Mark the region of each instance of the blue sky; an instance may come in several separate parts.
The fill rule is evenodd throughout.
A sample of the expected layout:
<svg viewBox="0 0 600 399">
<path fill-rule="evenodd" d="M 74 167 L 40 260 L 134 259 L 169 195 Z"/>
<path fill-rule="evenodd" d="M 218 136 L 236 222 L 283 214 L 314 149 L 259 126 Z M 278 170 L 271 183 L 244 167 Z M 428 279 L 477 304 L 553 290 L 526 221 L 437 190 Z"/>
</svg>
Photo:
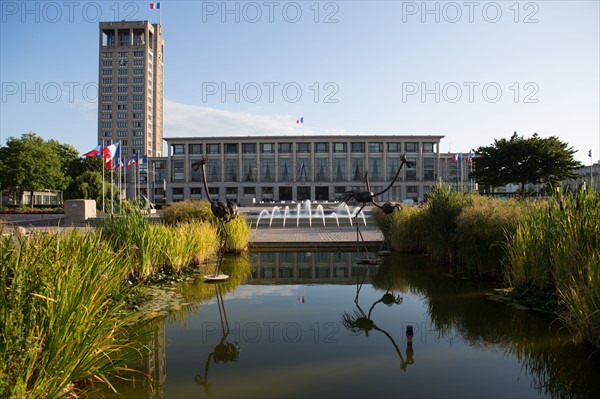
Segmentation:
<svg viewBox="0 0 600 399">
<path fill-rule="evenodd" d="M 440 151 L 453 153 L 491 144 L 495 138 L 508 137 L 515 131 L 527 137 L 537 131 L 543 138 L 554 134 L 578 151 L 575 157 L 589 166 L 588 152 L 591 148 L 595 162 L 600 155 L 600 9 L 598 1 L 461 2 L 363 1 L 271 1 L 243 2 L 161 0 L 161 12 L 149 9 L 149 2 L 128 1 L 0 1 L 0 117 L 1 142 L 29 131 L 73 145 L 83 153 L 97 145 L 98 22 L 123 19 L 158 21 L 161 13 L 165 43 L 165 137 L 196 136 L 346 134 L 423 134 L 444 135 Z M 306 123 L 300 126 L 294 122 L 301 115 Z"/>
</svg>

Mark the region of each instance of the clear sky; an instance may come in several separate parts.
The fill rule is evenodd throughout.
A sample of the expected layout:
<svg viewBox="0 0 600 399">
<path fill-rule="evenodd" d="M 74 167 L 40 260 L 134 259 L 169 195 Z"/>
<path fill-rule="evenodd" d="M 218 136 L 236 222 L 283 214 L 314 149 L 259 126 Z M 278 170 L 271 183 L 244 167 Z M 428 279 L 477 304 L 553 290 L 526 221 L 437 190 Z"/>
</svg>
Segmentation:
<svg viewBox="0 0 600 399">
<path fill-rule="evenodd" d="M 0 125 L 2 146 L 7 137 L 32 132 L 67 143 L 84 153 L 97 145 L 98 22 L 117 20 L 162 20 L 165 45 L 165 137 L 196 136 L 346 134 L 421 134 L 444 135 L 440 151 L 453 153 L 493 143 L 496 138 L 508 138 L 515 130 L 521 135 L 557 136 L 578 151 L 575 158 L 589 166 L 588 150 L 592 149 L 594 162 L 600 158 L 600 9 L 598 1 L 460 1 L 456 2 L 390 1 L 161 1 L 161 11 L 151 10 L 147 1 L 4 1 L 0 2 Z M 302 125 L 295 124 L 298 117 L 305 117 Z"/>
</svg>

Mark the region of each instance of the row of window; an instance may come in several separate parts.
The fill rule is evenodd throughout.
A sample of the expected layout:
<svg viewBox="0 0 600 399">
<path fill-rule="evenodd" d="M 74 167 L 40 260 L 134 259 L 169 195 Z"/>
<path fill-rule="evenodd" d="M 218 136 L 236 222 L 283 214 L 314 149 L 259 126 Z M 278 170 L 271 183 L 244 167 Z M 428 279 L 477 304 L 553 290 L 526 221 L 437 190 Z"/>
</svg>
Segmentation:
<svg viewBox="0 0 600 399">
<path fill-rule="evenodd" d="M 237 187 L 225 187 L 225 192 L 226 196 L 237 195 L 241 192 L 245 196 L 256 196 L 258 188 L 260 189 L 260 193 L 264 196 L 272 196 L 274 193 L 274 187 L 270 186 L 264 186 L 260 187 L 243 187 L 240 191 Z M 200 187 L 190 187 L 190 195 L 195 196 L 203 196 L 203 189 Z M 348 187 L 346 186 L 333 186 L 335 196 L 338 196 L 347 191 Z M 173 197 L 184 196 L 184 187 L 175 187 L 172 190 Z M 418 194 L 419 190 L 419 186 L 406 186 L 406 191 L 407 195 L 414 194 Z M 298 195 L 306 194 L 310 197 L 310 187 L 297 187 Z M 218 187 L 209 187 L 209 194 L 212 196 L 218 196 L 220 195 Z M 329 194 L 329 187 L 317 187 L 318 191 L 326 190 L 327 194 Z M 291 189 L 291 187 L 286 187 L 287 189 Z M 162 180 L 155 180 L 159 182 Z"/>
<path fill-rule="evenodd" d="M 111 95 L 102 95 L 100 100 L 104 103 L 112 103 L 113 101 L 113 96 Z M 143 95 L 136 94 L 131 96 L 132 101 L 136 102 L 140 102 L 144 101 L 144 95 Z M 119 102 L 126 102 L 130 99 L 128 95 L 118 95 L 117 98 Z M 149 97 L 149 102 L 151 101 L 151 97 Z"/>
<path fill-rule="evenodd" d="M 334 153 L 347 152 L 348 144 L 350 144 L 350 152 L 355 153 L 364 153 L 366 148 L 371 153 L 384 153 L 384 142 L 353 142 L 349 143 L 343 142 L 315 142 L 314 147 L 314 153 L 329 153 L 331 148 Z M 294 143 L 290 142 L 284 143 L 265 143 L 260 143 L 258 148 L 256 143 L 241 143 L 242 154 L 255 154 L 260 147 L 260 153 L 275 153 L 276 147 L 278 153 L 292 153 Z M 220 154 L 222 149 L 224 154 L 238 154 L 240 147 L 238 143 L 209 143 L 205 145 L 206 147 L 206 154 Z M 311 153 L 312 143 L 306 142 L 296 143 L 296 153 Z M 419 142 L 404 142 L 404 152 L 411 153 L 415 153 L 419 152 Z M 402 152 L 402 142 L 387 142 L 387 152 Z M 203 144 L 188 144 L 188 154 L 203 154 Z M 184 155 L 186 146 L 185 144 L 172 144 L 172 155 Z M 435 143 L 431 142 L 422 142 L 422 152 L 427 153 L 434 153 Z"/>
<path fill-rule="evenodd" d="M 143 110 L 144 108 L 144 104 L 142 103 L 136 103 L 132 104 L 132 109 L 135 110 Z M 114 108 L 112 108 L 112 104 L 102 104 L 101 107 L 102 111 L 110 111 Z M 128 106 L 128 104 L 117 104 L 117 110 L 122 111 L 126 111 Z M 151 107 L 149 105 L 149 112 L 151 111 Z"/>
<path fill-rule="evenodd" d="M 368 166 L 369 180 L 374 181 L 392 180 L 397 173 L 400 163 L 400 157 L 389 157 L 384 165 L 383 158 L 370 158 L 367 165 L 364 158 L 354 158 L 349 161 L 345 158 L 334 158 L 331 164 L 328 158 L 316 158 L 313 165 L 310 158 L 298 158 L 295 162 L 290 158 L 279 158 L 277 164 L 274 158 L 261 159 L 259 164 L 254 158 L 247 158 L 242 160 L 241 170 L 237 159 L 226 159 L 224 164 L 218 159 L 209 159 L 206 169 L 206 179 L 210 182 L 241 182 L 274 181 L 284 182 L 299 181 L 315 181 L 319 182 L 352 181 L 362 182 L 364 178 L 365 167 Z M 426 180 L 434 180 L 435 158 L 423 158 L 421 179 Z M 173 159 L 173 174 L 172 178 L 174 182 L 186 182 L 184 160 Z M 190 182 L 202 182 L 202 172 L 191 167 L 194 161 L 189 161 Z M 403 175 L 405 180 L 418 180 L 418 170 L 414 167 L 404 169 Z M 414 161 L 417 159 L 408 159 Z"/>
<path fill-rule="evenodd" d="M 116 80 L 119 85 L 124 85 L 129 84 L 129 78 L 127 77 L 120 77 Z M 133 77 L 132 82 L 134 84 L 143 84 L 144 82 L 144 78 L 139 76 L 137 77 Z M 107 78 L 102 78 L 102 84 L 105 85 L 112 85 L 113 83 L 113 79 L 114 78 L 111 77 Z"/>
<path fill-rule="evenodd" d="M 144 68 L 133 68 L 132 71 L 133 71 L 133 75 L 143 75 L 144 73 Z M 117 70 L 117 74 L 122 76 L 125 75 L 129 75 L 129 69 L 123 68 L 124 69 L 119 69 Z M 112 76 L 113 74 L 113 69 L 103 69 L 102 71 L 102 75 L 105 76 Z M 149 75 L 153 75 L 152 74 L 151 70 L 148 71 Z"/>
<path fill-rule="evenodd" d="M 130 115 L 132 119 L 143 119 L 144 115 L 143 113 L 137 112 L 139 113 L 134 112 Z M 113 118 L 113 114 L 111 113 L 102 113 L 101 115 L 101 119 L 104 120 L 112 120 Z M 127 112 L 123 113 L 121 112 L 116 114 L 118 120 L 119 119 L 128 119 L 129 115 Z"/>
<path fill-rule="evenodd" d="M 101 128 L 104 129 L 112 129 L 112 122 L 101 122 Z M 144 126 L 144 122 L 139 121 L 141 122 L 133 122 L 131 123 L 131 127 L 136 128 L 143 128 Z M 128 128 L 128 122 L 122 121 L 120 121 L 116 123 L 117 128 Z"/>
<path fill-rule="evenodd" d="M 112 59 L 113 57 L 113 53 L 112 51 L 102 52 L 102 58 L 105 59 Z M 133 56 L 136 58 L 143 58 L 144 56 L 144 51 L 134 51 Z M 128 56 L 128 52 L 118 52 L 118 57 L 124 56 Z"/>
</svg>

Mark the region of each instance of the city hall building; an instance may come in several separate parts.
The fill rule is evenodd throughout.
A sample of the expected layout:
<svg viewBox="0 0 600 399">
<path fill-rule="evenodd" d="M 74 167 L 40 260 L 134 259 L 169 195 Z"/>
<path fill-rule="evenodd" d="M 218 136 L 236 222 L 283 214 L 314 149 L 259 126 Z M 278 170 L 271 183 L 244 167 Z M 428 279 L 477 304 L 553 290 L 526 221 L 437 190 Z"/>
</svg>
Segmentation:
<svg viewBox="0 0 600 399">
<path fill-rule="evenodd" d="M 415 165 L 409 168 L 403 167 L 394 185 L 377 200 L 384 201 L 423 200 L 438 178 L 451 181 L 456 175 L 449 154 L 440 155 L 440 142 L 444 135 L 348 135 L 320 136 L 282 136 L 232 137 L 177 137 L 165 138 L 169 149 L 167 157 L 153 159 L 150 166 L 151 172 L 156 176 L 153 187 L 159 187 L 152 193 L 155 200 L 169 202 L 206 199 L 203 186 L 201 170 L 194 170 L 191 164 L 203 158 L 207 158 L 206 173 L 210 196 L 214 199 L 234 201 L 242 205 L 257 203 L 302 201 L 334 201 L 344 192 L 351 189 L 365 189 L 365 173 L 367 173 L 372 192 L 382 191 L 394 179 L 403 154 Z"/>
</svg>

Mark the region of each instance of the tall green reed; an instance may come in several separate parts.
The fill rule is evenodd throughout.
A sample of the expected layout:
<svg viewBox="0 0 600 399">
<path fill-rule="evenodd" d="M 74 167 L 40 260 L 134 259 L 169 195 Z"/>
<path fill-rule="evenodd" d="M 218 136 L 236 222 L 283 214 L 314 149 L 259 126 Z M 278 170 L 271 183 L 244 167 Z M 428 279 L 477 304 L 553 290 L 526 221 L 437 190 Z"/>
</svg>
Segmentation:
<svg viewBox="0 0 600 399">
<path fill-rule="evenodd" d="M 138 343 L 128 340 L 128 330 L 137 317 L 123 312 L 123 283 L 130 266 L 121 260 L 121 256 L 103 243 L 98 235 L 79 232 L 75 230 L 67 234 L 35 234 L 27 238 L 3 239 L 0 248 L 0 306 L 2 338 L 0 342 L 0 368 L 3 374 L 0 380 L 0 397 L 31 398 L 61 398 L 72 394 L 74 382 L 90 379 L 106 380 L 107 373 L 126 368 L 126 364 L 137 357 Z"/>
</svg>

